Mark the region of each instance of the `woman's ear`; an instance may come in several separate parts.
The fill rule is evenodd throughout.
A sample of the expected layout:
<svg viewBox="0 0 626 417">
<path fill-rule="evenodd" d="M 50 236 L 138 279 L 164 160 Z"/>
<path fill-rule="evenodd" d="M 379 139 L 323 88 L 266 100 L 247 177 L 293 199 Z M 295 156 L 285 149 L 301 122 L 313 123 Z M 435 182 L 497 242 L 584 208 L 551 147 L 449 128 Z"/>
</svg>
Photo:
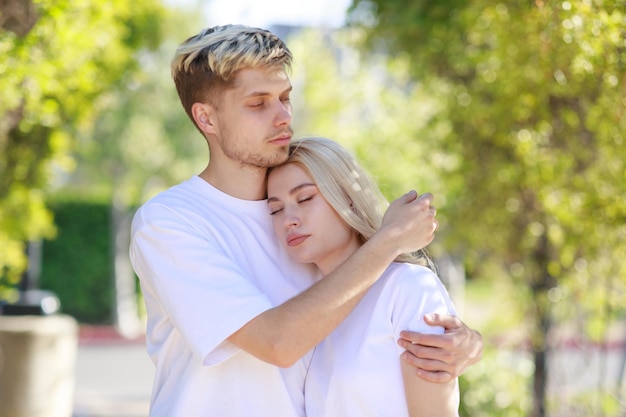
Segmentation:
<svg viewBox="0 0 626 417">
<path fill-rule="evenodd" d="M 349 198 L 348 197 L 349 205 L 349 206 L 352 212 L 356 214 L 356 210 L 354 206 L 353 201 Z"/>
</svg>

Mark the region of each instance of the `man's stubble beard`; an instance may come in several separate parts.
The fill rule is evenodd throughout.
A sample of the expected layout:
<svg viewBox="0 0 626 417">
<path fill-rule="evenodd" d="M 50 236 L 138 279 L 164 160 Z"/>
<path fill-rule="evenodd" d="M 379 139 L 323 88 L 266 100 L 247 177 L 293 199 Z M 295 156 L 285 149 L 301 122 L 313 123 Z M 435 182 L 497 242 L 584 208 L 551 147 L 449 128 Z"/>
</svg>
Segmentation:
<svg viewBox="0 0 626 417">
<path fill-rule="evenodd" d="M 232 141 L 233 136 L 229 129 L 223 129 L 224 134 L 220 144 L 224 155 L 230 159 L 236 161 L 243 166 L 248 166 L 256 168 L 269 168 L 277 166 L 286 161 L 288 157 L 289 149 L 288 145 L 277 148 L 273 154 L 265 155 L 260 152 L 254 153 L 250 153 L 248 147 L 237 141 Z M 259 142 L 264 144 L 274 135 Z M 293 130 L 289 126 L 288 130 L 290 134 L 293 134 Z"/>
<path fill-rule="evenodd" d="M 282 164 L 288 159 L 288 154 L 289 156 L 288 150 L 289 148 L 290 147 L 287 146 L 280 148 L 279 151 L 274 159 L 274 160 L 269 161 L 267 165 L 263 166 L 267 168 L 272 168 Z"/>
<path fill-rule="evenodd" d="M 267 168 L 274 167 L 281 164 L 287 160 L 289 147 L 285 146 L 276 149 L 273 153 L 264 154 L 260 152 L 252 153 L 243 145 L 234 145 L 226 140 L 222 144 L 222 150 L 225 156 L 232 160 L 236 161 L 243 166 L 248 166 L 256 168 Z"/>
</svg>

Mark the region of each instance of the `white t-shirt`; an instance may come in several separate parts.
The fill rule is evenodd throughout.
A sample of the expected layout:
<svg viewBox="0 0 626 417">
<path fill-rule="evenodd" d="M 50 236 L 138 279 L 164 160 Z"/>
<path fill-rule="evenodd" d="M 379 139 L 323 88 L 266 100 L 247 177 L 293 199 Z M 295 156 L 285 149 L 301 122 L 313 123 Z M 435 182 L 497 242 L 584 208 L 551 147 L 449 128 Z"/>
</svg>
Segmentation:
<svg viewBox="0 0 626 417">
<path fill-rule="evenodd" d="M 226 341 L 228 337 L 257 315 L 287 300 L 311 285 L 317 275 L 313 270 L 294 262 L 279 245 L 274 237 L 266 201 L 245 201 L 227 195 L 196 176 L 156 196 L 140 208 L 133 219 L 130 252 L 132 264 L 139 278 L 147 309 L 147 349 L 156 369 L 151 401 L 150 417 L 192 417 L 196 416 L 243 417 L 295 417 L 302 406 L 298 393 L 302 387 L 295 387 L 295 398 L 291 399 L 280 369 L 255 358 Z"/>
<path fill-rule="evenodd" d="M 429 326 L 422 320 L 425 313 L 455 314 L 455 309 L 444 286 L 432 271 L 422 266 L 402 263 L 392 263 L 379 280 L 368 292 L 349 316 L 334 332 L 315 348 L 306 379 L 305 388 L 306 417 L 399 417 L 408 416 L 401 368 L 400 355 L 404 350 L 397 343 L 401 330 L 411 330 L 426 333 L 443 333 L 443 328 Z"/>
</svg>

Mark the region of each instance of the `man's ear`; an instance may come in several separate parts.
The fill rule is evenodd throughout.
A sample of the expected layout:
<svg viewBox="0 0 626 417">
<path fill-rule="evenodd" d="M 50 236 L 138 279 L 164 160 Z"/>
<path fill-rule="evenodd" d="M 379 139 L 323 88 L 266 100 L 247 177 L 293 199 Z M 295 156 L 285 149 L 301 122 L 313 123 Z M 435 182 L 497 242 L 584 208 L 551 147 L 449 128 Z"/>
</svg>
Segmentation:
<svg viewBox="0 0 626 417">
<path fill-rule="evenodd" d="M 192 105 L 191 110 L 192 115 L 195 122 L 202 131 L 206 133 L 212 134 L 216 134 L 216 127 L 213 122 L 215 118 L 214 115 L 214 110 L 212 106 L 205 103 L 201 103 L 197 102 Z"/>
</svg>

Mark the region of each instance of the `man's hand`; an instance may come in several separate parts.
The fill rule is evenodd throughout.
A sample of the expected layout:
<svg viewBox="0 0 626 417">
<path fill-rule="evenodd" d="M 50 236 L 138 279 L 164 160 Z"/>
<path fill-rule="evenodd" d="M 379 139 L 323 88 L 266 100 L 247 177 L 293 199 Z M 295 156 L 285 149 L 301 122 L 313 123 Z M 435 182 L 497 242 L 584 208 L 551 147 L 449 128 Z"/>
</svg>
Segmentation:
<svg viewBox="0 0 626 417">
<path fill-rule="evenodd" d="M 425 334 L 407 331 L 400 332 L 402 339 L 398 340 L 399 345 L 408 350 L 403 355 L 403 359 L 417 368 L 417 375 L 428 381 L 438 383 L 446 383 L 461 375 L 466 369 L 481 360 L 482 355 L 483 341 L 480 333 L 467 327 L 461 320 L 454 316 L 434 314 L 430 314 L 423 317 L 426 323 L 433 326 L 441 326 L 445 328 L 445 334 Z"/>
</svg>

